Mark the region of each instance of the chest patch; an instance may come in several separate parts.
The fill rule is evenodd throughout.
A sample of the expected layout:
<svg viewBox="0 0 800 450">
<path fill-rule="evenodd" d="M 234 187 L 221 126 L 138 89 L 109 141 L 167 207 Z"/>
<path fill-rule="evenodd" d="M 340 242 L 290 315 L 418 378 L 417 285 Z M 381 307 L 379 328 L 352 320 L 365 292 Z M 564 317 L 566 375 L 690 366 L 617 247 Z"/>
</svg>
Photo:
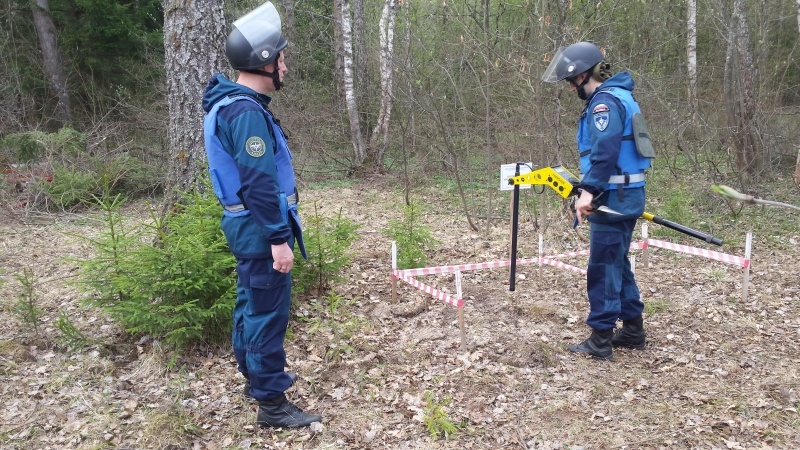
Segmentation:
<svg viewBox="0 0 800 450">
<path fill-rule="evenodd" d="M 249 138 L 246 142 L 245 147 L 247 153 L 251 156 L 257 158 L 262 156 L 265 154 L 266 148 L 265 142 L 259 136 L 254 136 Z"/>
<path fill-rule="evenodd" d="M 609 121 L 609 106 L 603 103 L 595 105 L 592 112 L 593 114 L 593 119 L 595 126 L 599 131 L 603 131 L 607 128 Z"/>
</svg>

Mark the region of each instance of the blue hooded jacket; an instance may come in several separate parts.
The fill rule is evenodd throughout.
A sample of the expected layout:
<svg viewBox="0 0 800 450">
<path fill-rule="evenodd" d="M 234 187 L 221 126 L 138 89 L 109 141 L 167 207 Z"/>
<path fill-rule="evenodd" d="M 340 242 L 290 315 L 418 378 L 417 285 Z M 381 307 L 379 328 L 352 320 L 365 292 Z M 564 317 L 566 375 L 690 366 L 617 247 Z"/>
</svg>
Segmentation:
<svg viewBox="0 0 800 450">
<path fill-rule="evenodd" d="M 207 113 L 205 130 L 206 150 L 209 155 L 209 169 L 216 193 L 226 210 L 222 225 L 234 256 L 246 258 L 271 257 L 271 246 L 288 242 L 294 235 L 302 245 L 302 231 L 295 204 L 291 209 L 286 198 L 296 193 L 291 157 L 282 130 L 267 108 L 271 98 L 216 74 L 209 81 L 203 97 L 203 109 Z M 228 104 L 214 109 L 215 104 L 234 97 L 238 99 Z"/>
<path fill-rule="evenodd" d="M 628 72 L 620 72 L 603 82 L 586 101 L 586 108 L 581 115 L 577 135 L 578 149 L 580 156 L 582 177 L 581 186 L 596 196 L 609 189 L 609 180 L 613 175 L 642 174 L 650 165 L 650 160 L 638 154 L 634 140 L 622 138 L 633 135 L 632 115 L 640 112 L 640 108 L 633 96 L 634 82 Z M 644 180 L 625 184 L 625 188 L 643 187 Z"/>
<path fill-rule="evenodd" d="M 579 120 L 577 139 L 582 176 L 580 187 L 593 194 L 597 201 L 623 214 L 623 216 L 611 216 L 600 214 L 593 214 L 588 219 L 593 222 L 608 222 L 639 217 L 644 210 L 644 172 L 650 165 L 650 159 L 640 156 L 632 139 L 633 131 L 632 116 L 640 112 L 640 108 L 633 96 L 634 84 L 633 80 L 628 72 L 620 72 L 603 82 L 586 101 L 586 106 Z M 611 177 L 621 178 L 635 174 L 641 177 L 641 181 L 610 183 Z"/>
</svg>

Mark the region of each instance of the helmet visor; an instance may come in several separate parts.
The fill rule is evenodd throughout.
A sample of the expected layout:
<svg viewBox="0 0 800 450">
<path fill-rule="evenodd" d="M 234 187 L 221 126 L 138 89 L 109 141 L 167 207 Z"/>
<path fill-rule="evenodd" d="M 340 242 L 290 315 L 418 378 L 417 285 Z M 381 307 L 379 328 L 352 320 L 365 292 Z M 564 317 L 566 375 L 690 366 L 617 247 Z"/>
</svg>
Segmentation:
<svg viewBox="0 0 800 450">
<path fill-rule="evenodd" d="M 233 25 L 251 45 L 257 46 L 260 43 L 276 41 L 281 38 L 281 19 L 277 10 L 271 2 L 267 2 L 233 22 Z M 260 54 L 262 59 L 268 59 L 271 55 Z M 267 49 L 273 52 L 279 51 L 281 49 Z M 257 48 L 253 50 L 262 50 Z"/>
<path fill-rule="evenodd" d="M 560 47 L 552 58 L 549 65 L 541 77 L 542 81 L 550 83 L 557 82 L 576 75 L 576 64 L 567 57 L 564 53 L 564 48 Z"/>
</svg>

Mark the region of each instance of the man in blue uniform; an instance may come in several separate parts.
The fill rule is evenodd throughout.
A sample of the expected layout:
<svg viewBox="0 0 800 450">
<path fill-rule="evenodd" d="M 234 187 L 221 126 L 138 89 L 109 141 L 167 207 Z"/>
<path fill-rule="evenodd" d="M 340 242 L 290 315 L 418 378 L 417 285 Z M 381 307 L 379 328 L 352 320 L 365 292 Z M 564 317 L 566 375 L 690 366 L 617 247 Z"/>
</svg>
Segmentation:
<svg viewBox="0 0 800 450">
<path fill-rule="evenodd" d="M 226 55 L 233 68 L 240 71 L 236 83 L 217 73 L 209 80 L 203 99 L 205 113 L 204 134 L 210 175 L 214 191 L 224 209 L 221 226 L 232 252 L 237 259 L 237 299 L 234 311 L 232 341 L 238 368 L 246 379 L 245 394 L 259 401 L 257 423 L 263 427 L 303 427 L 322 420 L 320 416 L 305 413 L 287 399 L 284 393 L 296 379 L 296 374 L 286 372 L 284 343 L 291 301 L 291 272 L 294 258 L 293 249 L 296 242 L 305 257 L 300 221 L 297 211 L 297 193 L 291 154 L 279 122 L 268 109 L 271 98 L 268 94 L 281 89 L 286 68 L 283 55 L 287 42 L 281 34 L 281 19 L 272 3 L 267 2 L 235 21 L 226 43 Z"/>
<path fill-rule="evenodd" d="M 587 273 L 587 288 L 590 310 L 586 323 L 592 330 L 590 337 L 580 343 L 567 347 L 570 352 L 585 353 L 600 359 L 613 360 L 613 347 L 643 349 L 646 341 L 642 315 L 643 307 L 628 257 L 629 247 L 637 220 L 645 210 L 645 170 L 649 168 L 652 154 L 641 155 L 634 140 L 633 122 L 641 116 L 639 106 L 633 96 L 634 83 L 628 71 L 611 75 L 610 66 L 597 46 L 588 42 L 580 42 L 563 49 L 559 49 L 542 77 L 545 82 L 567 81 L 571 89 L 586 103 L 578 122 L 577 141 L 582 176 L 580 184 L 581 193 L 575 204 L 578 223 L 585 217 L 590 223 L 590 252 Z M 596 208 L 603 205 L 622 214 L 616 215 L 595 212 Z M 615 334 L 614 330 L 618 319 L 623 321 L 623 327 Z"/>
</svg>

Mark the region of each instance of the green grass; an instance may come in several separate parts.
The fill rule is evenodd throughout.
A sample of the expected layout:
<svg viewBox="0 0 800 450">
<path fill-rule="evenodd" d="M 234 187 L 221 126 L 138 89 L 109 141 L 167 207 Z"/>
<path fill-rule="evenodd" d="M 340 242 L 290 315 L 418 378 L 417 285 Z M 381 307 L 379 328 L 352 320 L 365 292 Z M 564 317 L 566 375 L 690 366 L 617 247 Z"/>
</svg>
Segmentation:
<svg viewBox="0 0 800 450">
<path fill-rule="evenodd" d="M 668 311 L 672 308 L 669 302 L 665 300 L 649 300 L 645 302 L 644 311 L 648 316 Z"/>
<path fill-rule="evenodd" d="M 728 273 L 727 271 L 722 269 L 717 268 L 710 270 L 707 274 L 707 275 L 711 280 L 718 281 L 723 281 L 728 277 Z"/>
<path fill-rule="evenodd" d="M 331 189 L 352 188 L 357 185 L 357 180 L 350 178 L 338 178 L 334 179 L 315 180 L 307 184 L 310 189 Z"/>
<path fill-rule="evenodd" d="M 646 211 L 655 215 L 724 240 L 723 247 L 712 249 L 723 251 L 744 246 L 747 231 L 780 248 L 789 248 L 794 245 L 787 239 L 800 233 L 800 213 L 791 210 L 761 205 L 744 205 L 732 203 L 712 192 L 710 185 L 723 183 L 757 197 L 792 204 L 800 204 L 800 189 L 791 182 L 792 167 L 782 166 L 763 176 L 760 181 L 745 189 L 740 186 L 738 172 L 720 163 L 713 177 L 705 166 L 699 167 L 683 153 L 659 155 L 648 176 Z M 511 192 L 498 190 L 498 172 L 485 169 L 482 154 L 460 164 L 459 169 L 468 209 L 479 226 L 485 222 L 488 191 L 492 189 L 492 209 L 489 216 L 504 220 L 509 217 Z M 414 178 L 412 199 L 422 195 L 437 203 L 437 210 L 463 215 L 464 207 L 454 173 L 442 165 L 438 165 L 412 160 L 408 163 L 417 175 L 423 170 L 427 173 Z M 548 216 L 559 213 L 563 206 L 563 200 L 548 189 L 541 193 L 540 188 L 520 191 L 520 216 Z M 708 244 L 661 225 L 652 223 L 649 227 L 650 237 L 704 247 Z M 359 181 L 349 178 L 313 181 L 309 186 L 314 189 L 353 187 Z M 706 161 L 709 157 L 726 161 L 727 155 L 699 151 L 697 157 Z M 386 178 L 399 177 L 402 173 L 398 166 Z M 402 195 L 402 185 L 397 190 Z"/>
<path fill-rule="evenodd" d="M 651 213 L 700 231 L 723 239 L 724 245 L 719 250 L 724 251 L 730 247 L 744 247 L 747 232 L 752 231 L 754 235 L 765 238 L 772 244 L 788 247 L 792 245 L 786 237 L 796 236 L 800 231 L 800 214 L 782 208 L 768 207 L 761 205 L 743 205 L 730 202 L 712 192 L 710 188 L 712 182 L 705 180 L 699 175 L 688 170 L 678 179 L 666 170 L 656 171 L 648 182 L 647 190 L 648 196 L 646 210 Z M 800 201 L 800 191 L 779 173 L 751 188 L 755 197 L 791 203 Z M 693 239 L 654 223 L 650 228 L 652 237 L 677 239 L 683 242 L 688 240 L 692 244 L 706 245 Z"/>
</svg>

